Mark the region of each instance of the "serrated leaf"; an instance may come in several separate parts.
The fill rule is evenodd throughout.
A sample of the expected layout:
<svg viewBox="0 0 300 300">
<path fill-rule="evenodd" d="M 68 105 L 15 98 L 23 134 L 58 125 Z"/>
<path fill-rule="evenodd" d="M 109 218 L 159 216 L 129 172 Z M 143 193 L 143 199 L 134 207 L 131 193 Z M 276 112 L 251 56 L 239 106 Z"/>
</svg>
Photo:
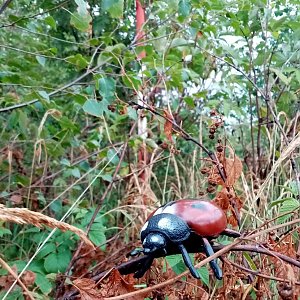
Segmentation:
<svg viewBox="0 0 300 300">
<path fill-rule="evenodd" d="M 84 111 L 89 114 L 97 117 L 101 117 L 103 114 L 103 107 L 100 102 L 97 101 L 93 99 L 90 99 L 86 101 L 82 108 L 83 108 Z"/>
<path fill-rule="evenodd" d="M 97 222 L 93 224 L 89 233 L 89 239 L 97 246 L 104 244 L 106 241 L 105 230 L 107 229 L 100 223 Z M 100 248 L 103 250 L 105 250 L 105 245 Z"/>
<path fill-rule="evenodd" d="M 45 268 L 48 273 L 53 273 L 64 272 L 71 258 L 71 256 L 70 251 L 64 251 L 62 252 L 57 253 L 55 252 L 50 254 L 45 258 L 44 265 Z"/>
<path fill-rule="evenodd" d="M 107 0 L 102 0 L 102 9 L 105 11 L 109 12 L 112 18 L 121 18 L 123 15 L 124 0 L 113 0 L 115 1 Z"/>
<path fill-rule="evenodd" d="M 191 9 L 191 5 L 189 0 L 180 0 L 178 6 L 178 11 L 181 16 L 186 17 L 189 15 Z"/>
<path fill-rule="evenodd" d="M 46 295 L 50 293 L 52 289 L 52 285 L 51 283 L 44 274 L 36 273 L 36 275 L 35 284 L 37 285 L 44 295 Z"/>
<path fill-rule="evenodd" d="M 283 216 L 282 216 L 277 219 L 277 224 L 282 224 L 288 220 L 291 216 L 292 215 L 288 212 L 294 212 L 295 210 L 299 210 L 299 201 L 295 199 L 291 198 L 293 199 L 286 200 L 280 208 L 279 210 L 279 214 L 287 214 Z"/>
</svg>

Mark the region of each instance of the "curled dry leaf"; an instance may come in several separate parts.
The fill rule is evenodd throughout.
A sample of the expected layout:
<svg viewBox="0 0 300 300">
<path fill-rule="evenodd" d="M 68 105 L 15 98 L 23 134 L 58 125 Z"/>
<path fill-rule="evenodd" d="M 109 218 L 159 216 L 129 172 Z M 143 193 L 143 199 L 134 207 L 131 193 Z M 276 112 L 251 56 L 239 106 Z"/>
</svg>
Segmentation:
<svg viewBox="0 0 300 300">
<path fill-rule="evenodd" d="M 113 269 L 107 278 L 103 280 L 100 290 L 103 297 L 108 297 L 126 294 L 135 291 L 134 284 L 135 281 L 132 274 L 125 276 L 121 276 L 118 270 L 114 269 Z M 130 298 L 130 299 L 135 300 L 144 300 L 145 296 L 144 293 L 139 294 L 141 295 L 137 295 Z M 127 280 L 124 279 L 126 278 Z"/>
<path fill-rule="evenodd" d="M 233 159 L 227 158 L 224 157 L 222 164 L 223 164 L 224 169 L 226 177 L 226 180 L 224 184 L 224 182 L 219 174 L 217 167 L 214 167 L 213 171 L 210 175 L 208 179 L 209 180 L 225 187 L 232 187 L 241 175 L 243 167 L 241 161 L 235 154 Z"/>
<path fill-rule="evenodd" d="M 81 299 L 86 300 L 96 300 L 101 299 L 103 298 L 101 294 L 96 290 L 96 286 L 95 282 L 91 279 L 85 278 L 81 278 L 73 281 L 73 285 L 77 288 L 80 293 Z"/>
<path fill-rule="evenodd" d="M 165 121 L 164 128 L 164 132 L 168 140 L 172 143 L 173 143 L 172 134 L 172 129 L 173 125 L 170 121 L 166 120 Z M 169 119 L 172 120 L 173 120 L 173 116 L 166 110 L 164 110 L 164 116 Z"/>
</svg>

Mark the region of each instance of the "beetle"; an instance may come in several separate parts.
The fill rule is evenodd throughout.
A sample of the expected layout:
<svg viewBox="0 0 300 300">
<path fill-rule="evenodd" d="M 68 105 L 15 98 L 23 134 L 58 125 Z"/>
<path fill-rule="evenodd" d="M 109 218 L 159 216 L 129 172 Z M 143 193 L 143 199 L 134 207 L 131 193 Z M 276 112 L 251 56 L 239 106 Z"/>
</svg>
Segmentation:
<svg viewBox="0 0 300 300">
<path fill-rule="evenodd" d="M 211 243 L 212 239 L 216 238 L 220 235 L 225 235 L 231 237 L 239 237 L 241 233 L 227 228 L 227 219 L 223 210 L 213 203 L 202 199 L 181 199 L 179 200 L 170 202 L 160 207 L 150 214 L 141 230 L 141 238 L 143 249 L 137 249 L 130 252 L 128 256 L 135 256 L 142 253 L 148 257 L 139 270 L 135 272 L 134 277 L 139 278 L 150 268 L 154 258 L 165 256 L 177 253 L 181 253 L 184 261 L 194 278 L 200 279 L 199 275 L 192 263 L 188 252 L 204 252 L 208 257 L 214 254 Z M 217 279 L 222 279 L 222 271 L 217 263 L 216 259 L 210 260 L 210 265 Z"/>
</svg>

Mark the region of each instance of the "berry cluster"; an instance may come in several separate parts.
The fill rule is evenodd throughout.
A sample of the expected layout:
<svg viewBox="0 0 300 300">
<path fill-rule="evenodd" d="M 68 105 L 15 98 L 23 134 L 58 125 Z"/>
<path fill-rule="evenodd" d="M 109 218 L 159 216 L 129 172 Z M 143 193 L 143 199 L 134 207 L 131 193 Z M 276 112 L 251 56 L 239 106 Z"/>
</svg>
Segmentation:
<svg viewBox="0 0 300 300">
<path fill-rule="evenodd" d="M 210 139 L 214 139 L 215 137 L 216 130 L 224 124 L 222 116 L 215 110 L 211 110 L 210 115 L 212 118 L 212 123 L 209 128 L 209 137 Z"/>
</svg>

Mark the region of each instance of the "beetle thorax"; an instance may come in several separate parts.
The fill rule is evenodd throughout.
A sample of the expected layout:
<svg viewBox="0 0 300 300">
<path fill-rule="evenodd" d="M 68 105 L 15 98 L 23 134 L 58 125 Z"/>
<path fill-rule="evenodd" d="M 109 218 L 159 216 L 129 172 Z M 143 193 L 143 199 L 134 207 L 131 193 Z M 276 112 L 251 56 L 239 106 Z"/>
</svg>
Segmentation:
<svg viewBox="0 0 300 300">
<path fill-rule="evenodd" d="M 144 254 L 145 253 L 152 253 L 165 248 L 167 243 L 166 238 L 164 235 L 158 232 L 152 232 L 147 235 L 143 241 Z"/>
</svg>

